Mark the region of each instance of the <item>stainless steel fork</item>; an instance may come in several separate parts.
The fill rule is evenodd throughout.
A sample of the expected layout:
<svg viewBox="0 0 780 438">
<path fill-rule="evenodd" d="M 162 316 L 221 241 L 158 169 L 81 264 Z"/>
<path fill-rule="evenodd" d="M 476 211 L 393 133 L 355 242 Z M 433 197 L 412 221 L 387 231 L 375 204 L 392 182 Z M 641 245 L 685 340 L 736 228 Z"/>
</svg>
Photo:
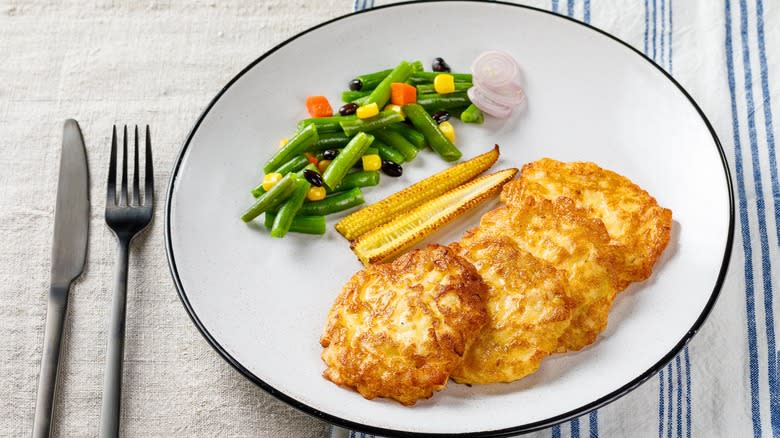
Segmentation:
<svg viewBox="0 0 780 438">
<path fill-rule="evenodd" d="M 114 233 L 119 244 L 119 256 L 116 268 L 116 280 L 107 345 L 102 406 L 99 434 L 102 438 L 118 436 L 119 426 L 121 389 L 125 332 L 128 260 L 130 243 L 134 237 L 150 223 L 153 210 L 153 171 L 150 132 L 147 124 L 145 139 L 145 177 L 143 199 L 140 195 L 139 178 L 139 141 L 138 126 L 135 127 L 134 167 L 131 198 L 128 194 L 128 135 L 127 126 L 124 127 L 121 183 L 118 200 L 116 187 L 118 170 L 117 155 L 117 131 L 115 125 L 113 129 L 110 163 L 108 175 L 105 219 L 108 226 Z"/>
</svg>

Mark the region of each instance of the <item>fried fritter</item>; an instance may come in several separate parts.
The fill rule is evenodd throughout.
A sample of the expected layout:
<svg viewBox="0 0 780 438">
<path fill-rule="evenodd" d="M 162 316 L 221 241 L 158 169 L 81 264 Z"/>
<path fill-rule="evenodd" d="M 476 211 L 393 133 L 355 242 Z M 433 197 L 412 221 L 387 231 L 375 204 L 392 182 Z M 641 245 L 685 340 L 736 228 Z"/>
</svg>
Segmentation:
<svg viewBox="0 0 780 438">
<path fill-rule="evenodd" d="M 660 207 L 652 196 L 627 178 L 589 162 L 579 162 L 565 163 L 546 158 L 524 165 L 519 179 L 505 185 L 501 195 L 501 200 L 508 204 L 518 203 L 528 196 L 553 200 L 561 196 L 572 199 L 577 207 L 587 209 L 590 216 L 602 219 L 614 244 L 622 246 L 621 255 L 623 267 L 619 276 L 618 290 L 623 290 L 631 282 L 644 280 L 651 275 L 654 264 L 668 244 L 672 222 L 672 210 Z"/>
<path fill-rule="evenodd" d="M 566 292 L 566 273 L 555 269 L 551 264 L 536 258 L 522 249 L 508 237 L 502 236 L 475 237 L 473 233 L 467 233 L 460 241 L 451 245 L 456 252 L 474 265 L 488 287 L 487 307 L 488 322 L 467 352 L 461 365 L 453 373 L 452 377 L 457 383 L 480 384 L 514 381 L 534 372 L 538 369 L 543 358 L 556 351 L 559 338 L 570 323 L 572 303 Z"/>
<path fill-rule="evenodd" d="M 322 375 L 334 383 L 355 389 L 366 398 L 385 397 L 394 399 L 405 405 L 413 405 L 419 398 L 427 398 L 445 386 L 451 373 L 460 363 L 464 354 L 487 320 L 485 305 L 487 287 L 473 266 L 446 246 L 430 245 L 424 249 L 411 251 L 389 264 L 371 265 L 355 274 L 344 287 L 330 310 L 326 327 L 320 341 L 324 349 L 321 356 L 327 367 Z"/>
<path fill-rule="evenodd" d="M 588 217 L 586 211 L 576 208 L 573 201 L 564 197 L 554 200 L 528 198 L 514 205 L 501 207 L 487 213 L 481 218 L 480 225 L 470 232 L 474 238 L 489 239 L 504 236 L 511 238 L 520 248 L 566 272 L 568 283 L 567 289 L 575 304 L 570 323 L 559 340 L 559 351 L 578 350 L 595 341 L 598 334 L 606 327 L 609 310 L 617 291 L 617 255 L 601 220 Z"/>
</svg>

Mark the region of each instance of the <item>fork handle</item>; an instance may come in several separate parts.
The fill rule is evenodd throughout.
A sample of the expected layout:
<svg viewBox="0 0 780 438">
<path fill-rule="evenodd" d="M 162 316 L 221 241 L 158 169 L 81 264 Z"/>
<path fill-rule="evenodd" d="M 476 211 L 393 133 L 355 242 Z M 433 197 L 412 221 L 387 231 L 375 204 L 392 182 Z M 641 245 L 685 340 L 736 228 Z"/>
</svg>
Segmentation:
<svg viewBox="0 0 780 438">
<path fill-rule="evenodd" d="M 119 255 L 116 270 L 116 279 L 107 344 L 102 405 L 99 433 L 100 438 L 118 437 L 119 432 L 120 407 L 125 335 L 128 261 L 130 239 L 119 237 Z"/>
<path fill-rule="evenodd" d="M 59 360 L 61 343 L 66 310 L 69 285 L 61 286 L 52 285 L 49 295 L 44 339 L 44 343 L 33 426 L 32 438 L 48 438 L 50 434 Z"/>
</svg>

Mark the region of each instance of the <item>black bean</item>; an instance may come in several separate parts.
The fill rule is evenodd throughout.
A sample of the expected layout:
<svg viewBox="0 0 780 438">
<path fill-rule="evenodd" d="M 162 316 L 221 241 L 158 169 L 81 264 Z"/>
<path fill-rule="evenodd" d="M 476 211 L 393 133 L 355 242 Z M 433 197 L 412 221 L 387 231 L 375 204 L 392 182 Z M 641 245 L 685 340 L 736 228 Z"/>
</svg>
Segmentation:
<svg viewBox="0 0 780 438">
<path fill-rule="evenodd" d="M 388 160 L 382 160 L 382 169 L 384 173 L 392 177 L 400 177 L 403 172 L 402 166 L 392 161 Z"/>
<path fill-rule="evenodd" d="M 362 81 L 358 79 L 354 79 L 349 82 L 349 89 L 353 91 L 359 91 L 362 89 L 363 85 Z"/>
<path fill-rule="evenodd" d="M 339 113 L 341 116 L 345 116 L 355 114 L 356 110 L 358 109 L 359 105 L 353 102 L 352 103 L 348 103 L 344 105 L 339 109 Z"/>
<path fill-rule="evenodd" d="M 450 67 L 441 57 L 436 57 L 438 58 L 435 58 L 432 64 L 432 70 L 438 72 L 451 72 L 451 68 Z"/>
<path fill-rule="evenodd" d="M 329 160 L 333 160 L 339 154 L 339 150 L 337 149 L 328 149 L 323 152 L 323 159 Z"/>
<path fill-rule="evenodd" d="M 444 122 L 449 120 L 451 116 L 447 111 L 435 111 L 431 116 L 434 121 L 438 124 L 440 124 Z"/>
<path fill-rule="evenodd" d="M 305 169 L 303 173 L 306 180 L 313 186 L 318 187 L 322 187 L 323 181 L 321 175 L 317 172 L 310 169 Z"/>
</svg>

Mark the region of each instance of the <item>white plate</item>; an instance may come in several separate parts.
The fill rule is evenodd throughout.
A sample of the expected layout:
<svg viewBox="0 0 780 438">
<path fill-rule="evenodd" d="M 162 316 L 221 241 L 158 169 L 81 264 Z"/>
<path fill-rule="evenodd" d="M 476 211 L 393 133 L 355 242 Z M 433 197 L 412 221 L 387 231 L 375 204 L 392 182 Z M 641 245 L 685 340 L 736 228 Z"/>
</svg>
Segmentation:
<svg viewBox="0 0 780 438">
<path fill-rule="evenodd" d="M 693 336 L 713 305 L 728 263 L 733 231 L 733 208 L 730 179 L 720 145 L 707 120 L 685 91 L 656 65 L 616 38 L 561 16 L 525 7 L 497 3 L 448 2 L 408 4 L 379 8 L 330 21 L 286 41 L 247 67 L 214 99 L 194 127 L 173 170 L 167 201 L 166 240 L 171 271 L 187 311 L 213 347 L 249 379 L 296 407 L 332 422 L 378 434 L 497 434 L 541 428 L 587 412 L 622 395 L 653 375 Z M 322 238 L 292 234 L 282 240 L 270 238 L 265 230 L 243 224 L 238 216 L 253 202 L 248 190 L 258 182 L 262 165 L 281 139 L 292 134 L 297 120 L 306 117 L 303 101 L 308 94 L 325 94 L 335 103 L 352 75 L 387 68 L 402 59 L 430 61 L 442 55 L 456 71 L 468 71 L 472 59 L 487 49 L 504 49 L 518 59 L 530 105 L 507 121 L 489 120 L 483 125 L 458 125 L 458 144 L 467 158 L 501 144 L 502 156 L 497 168 L 515 166 L 547 156 L 562 160 L 589 160 L 627 176 L 653 194 L 661 205 L 674 210 L 673 236 L 651 279 L 621 294 L 612 309 L 608 328 L 594 345 L 580 352 L 548 358 L 536 374 L 515 383 L 468 387 L 451 383 L 444 391 L 410 409 L 388 400 L 369 401 L 322 378 L 319 339 L 330 304 L 348 278 L 361 267 L 346 243 L 331 227 L 337 218 L 331 218 L 327 235 Z M 448 166 L 429 151 L 405 167 L 403 178 L 384 178 L 380 187 L 364 190 L 370 203 Z M 475 214 L 431 239 L 444 243 L 455 239 L 479 217 Z"/>
</svg>

